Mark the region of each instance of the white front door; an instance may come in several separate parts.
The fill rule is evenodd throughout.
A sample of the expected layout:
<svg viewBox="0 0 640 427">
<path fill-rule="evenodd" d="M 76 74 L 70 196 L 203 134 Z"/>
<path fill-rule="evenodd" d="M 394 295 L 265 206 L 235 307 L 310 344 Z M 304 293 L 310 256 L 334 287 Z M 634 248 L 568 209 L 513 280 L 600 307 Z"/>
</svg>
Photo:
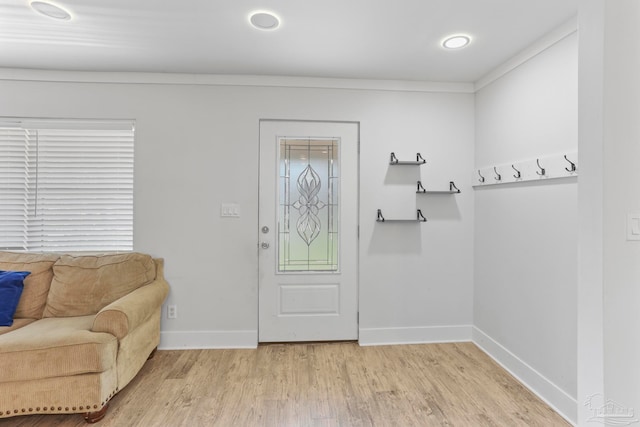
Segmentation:
<svg viewBox="0 0 640 427">
<path fill-rule="evenodd" d="M 357 258 L 358 234 L 358 161 L 359 128 L 358 123 L 285 121 L 261 120 L 260 124 L 259 245 L 259 342 L 350 340 L 358 339 Z"/>
</svg>

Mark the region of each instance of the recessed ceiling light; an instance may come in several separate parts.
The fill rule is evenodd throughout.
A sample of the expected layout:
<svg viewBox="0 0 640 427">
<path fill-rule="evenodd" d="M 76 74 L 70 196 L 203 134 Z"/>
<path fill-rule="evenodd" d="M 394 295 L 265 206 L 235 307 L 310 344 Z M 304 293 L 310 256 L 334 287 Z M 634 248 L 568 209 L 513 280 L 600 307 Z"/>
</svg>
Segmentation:
<svg viewBox="0 0 640 427">
<path fill-rule="evenodd" d="M 447 49 L 459 49 L 464 47 L 468 45 L 471 41 L 471 37 L 466 35 L 454 35 L 448 37 L 442 41 L 442 46 Z"/>
<path fill-rule="evenodd" d="M 31 8 L 41 14 L 54 19 L 61 20 L 70 20 L 72 15 L 61 7 L 48 2 L 38 1 L 32 1 L 30 4 Z"/>
<path fill-rule="evenodd" d="M 254 12 L 249 16 L 249 21 L 253 27 L 262 30 L 274 30 L 278 28 L 280 24 L 280 19 L 274 14 L 270 12 L 262 11 Z"/>
</svg>

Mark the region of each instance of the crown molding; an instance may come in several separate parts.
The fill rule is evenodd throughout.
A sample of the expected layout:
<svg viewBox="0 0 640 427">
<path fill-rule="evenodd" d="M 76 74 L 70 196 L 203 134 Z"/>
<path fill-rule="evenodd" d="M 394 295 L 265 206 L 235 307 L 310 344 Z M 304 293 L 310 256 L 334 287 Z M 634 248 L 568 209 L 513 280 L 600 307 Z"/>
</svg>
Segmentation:
<svg viewBox="0 0 640 427">
<path fill-rule="evenodd" d="M 103 72 L 47 70 L 0 68 L 0 81 L 15 81 L 81 83 L 124 84 L 183 85 L 229 86 L 270 87 L 304 88 L 412 92 L 457 93 L 474 93 L 474 83 L 423 82 L 419 81 L 353 79 L 318 78 L 312 77 L 240 75 L 181 74 L 159 73 L 125 72 Z"/>
<path fill-rule="evenodd" d="M 576 16 L 555 29 L 538 40 L 515 56 L 497 67 L 475 82 L 474 92 L 478 91 L 492 83 L 556 44 L 578 31 L 577 20 Z"/>
</svg>

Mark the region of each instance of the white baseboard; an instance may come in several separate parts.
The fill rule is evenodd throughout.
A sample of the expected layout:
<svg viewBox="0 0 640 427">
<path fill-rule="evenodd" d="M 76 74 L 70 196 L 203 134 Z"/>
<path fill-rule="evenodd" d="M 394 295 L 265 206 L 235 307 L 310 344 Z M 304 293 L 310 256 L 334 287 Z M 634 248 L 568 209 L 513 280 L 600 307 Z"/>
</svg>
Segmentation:
<svg viewBox="0 0 640 427">
<path fill-rule="evenodd" d="M 359 344 L 363 346 L 405 344 L 456 342 L 471 341 L 472 333 L 472 326 L 465 325 L 461 326 L 410 327 L 402 328 L 365 328 L 359 330 Z M 246 331 L 162 331 L 159 349 L 164 350 L 187 349 L 216 349 L 239 348 L 256 348 L 258 343 L 258 333 L 254 330 Z"/>
<path fill-rule="evenodd" d="M 164 350 L 193 349 L 220 349 L 243 348 L 257 348 L 258 338 L 257 330 L 243 330 L 239 331 L 162 331 L 159 349 Z"/>
<path fill-rule="evenodd" d="M 529 365 L 507 349 L 476 327 L 473 327 L 473 342 L 488 355 L 530 390 L 544 401 L 569 422 L 576 426 L 577 420 L 577 403 L 576 399 L 572 397 Z"/>
<path fill-rule="evenodd" d="M 361 328 L 359 331 L 359 344 L 362 346 L 385 345 L 410 344 L 431 343 L 460 342 L 471 341 L 472 335 L 472 326 L 468 325 L 460 325 L 458 326 L 407 327 L 387 328 Z"/>
</svg>

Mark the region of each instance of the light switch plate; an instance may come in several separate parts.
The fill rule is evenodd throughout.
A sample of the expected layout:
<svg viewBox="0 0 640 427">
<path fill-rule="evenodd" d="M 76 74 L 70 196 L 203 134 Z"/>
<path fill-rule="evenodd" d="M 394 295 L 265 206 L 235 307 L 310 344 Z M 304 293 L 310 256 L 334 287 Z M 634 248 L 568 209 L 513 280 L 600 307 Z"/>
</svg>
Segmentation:
<svg viewBox="0 0 640 427">
<path fill-rule="evenodd" d="M 221 206 L 221 211 L 220 216 L 223 217 L 228 217 L 239 218 L 240 216 L 240 208 L 238 204 L 232 203 L 222 203 Z"/>
<path fill-rule="evenodd" d="M 636 213 L 632 214 L 627 214 L 627 241 L 636 241 L 640 240 L 640 213 Z"/>
</svg>

